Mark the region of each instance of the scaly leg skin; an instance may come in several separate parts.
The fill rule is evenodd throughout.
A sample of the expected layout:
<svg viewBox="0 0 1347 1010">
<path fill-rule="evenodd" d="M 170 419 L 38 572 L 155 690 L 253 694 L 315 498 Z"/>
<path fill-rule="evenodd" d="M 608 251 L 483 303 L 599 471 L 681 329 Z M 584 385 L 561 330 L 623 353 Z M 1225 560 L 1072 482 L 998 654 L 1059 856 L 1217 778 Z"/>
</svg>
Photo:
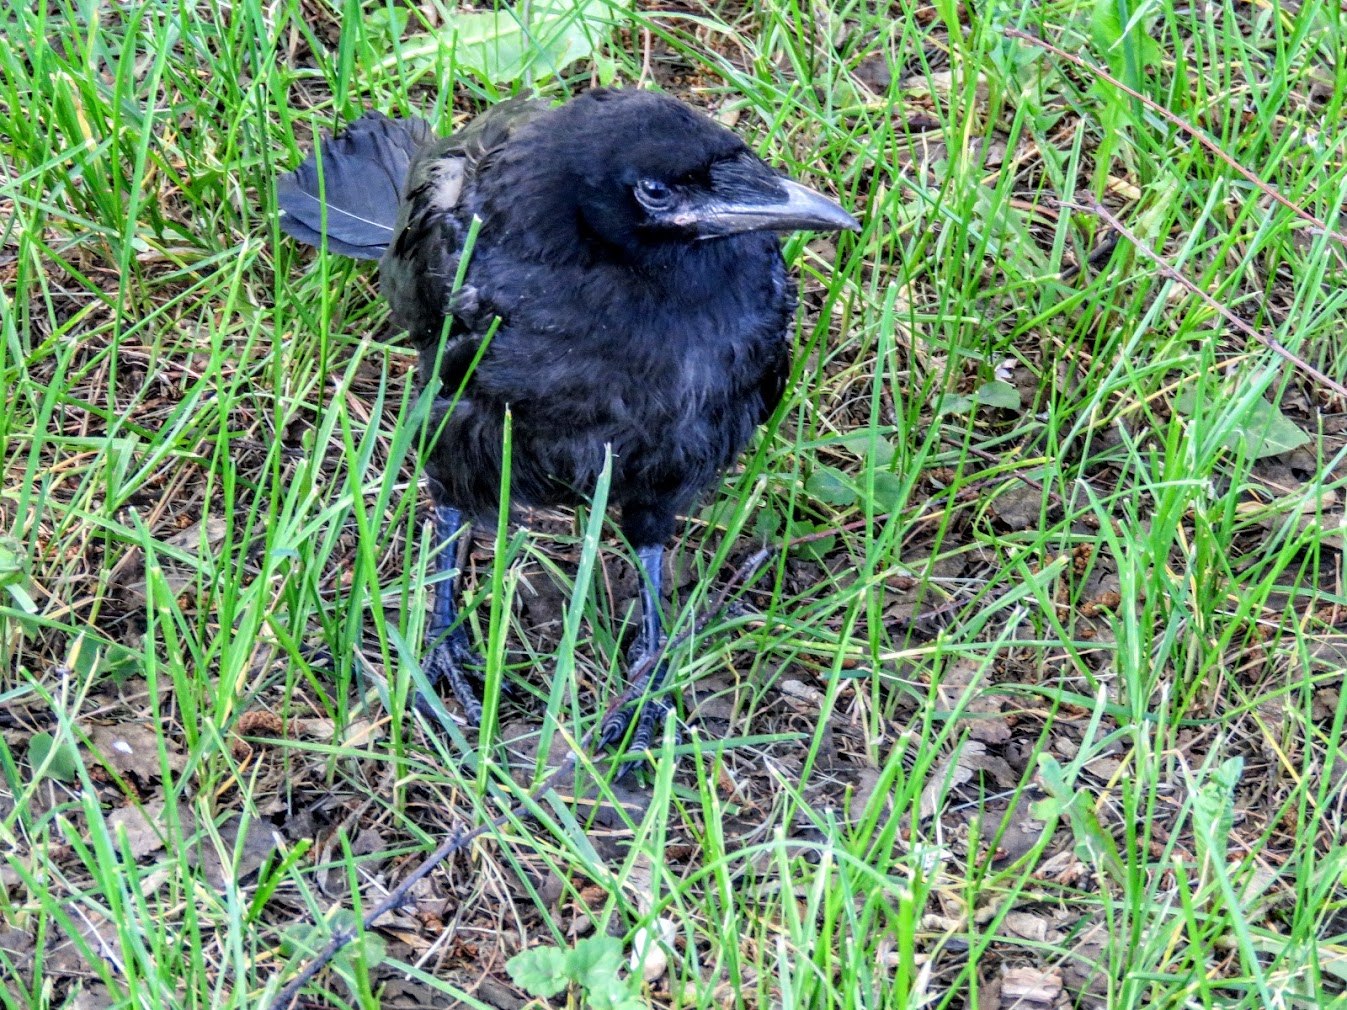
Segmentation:
<svg viewBox="0 0 1347 1010">
<path fill-rule="evenodd" d="M 448 545 L 461 530 L 465 536 L 470 535 L 470 527 L 464 523 L 460 510 L 436 501 L 433 508 L 433 525 L 436 538 L 443 546 L 437 557 L 437 572 L 443 576 L 435 585 L 432 611 L 426 634 L 426 653 L 423 666 L 430 682 L 447 681 L 462 708 L 466 722 L 473 726 L 479 725 L 483 714 L 482 701 L 471 681 L 472 672 L 482 668 L 481 658 L 471 648 L 466 631 L 459 621 L 456 602 L 458 550 Z M 429 711 L 422 698 L 417 698 L 417 705 L 424 713 Z"/>
<path fill-rule="evenodd" d="M 630 684 L 638 701 L 617 710 L 604 721 L 598 735 L 598 747 L 603 748 L 613 747 L 623 739 L 635 716 L 637 723 L 630 750 L 637 753 L 648 750 L 657 729 L 661 727 L 670 709 L 670 703 L 664 699 L 648 697 L 661 689 L 667 673 L 667 661 L 661 660 L 654 668 L 638 675 Z M 629 668 L 635 671 L 659 650 L 663 639 L 662 580 L 662 559 L 664 547 L 660 544 L 638 548 L 637 553 L 640 568 L 642 619 L 641 631 L 629 654 Z"/>
</svg>

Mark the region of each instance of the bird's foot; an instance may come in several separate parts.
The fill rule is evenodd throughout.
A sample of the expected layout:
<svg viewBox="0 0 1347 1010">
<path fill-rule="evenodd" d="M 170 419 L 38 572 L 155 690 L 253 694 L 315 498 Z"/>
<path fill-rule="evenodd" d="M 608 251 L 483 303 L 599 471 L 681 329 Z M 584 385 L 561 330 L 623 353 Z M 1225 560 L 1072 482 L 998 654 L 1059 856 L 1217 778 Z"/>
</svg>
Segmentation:
<svg viewBox="0 0 1347 1010">
<path fill-rule="evenodd" d="M 644 704 L 636 703 L 624 706 L 610 715 L 600 727 L 596 749 L 602 750 L 617 746 L 624 739 L 634 718 L 637 726 L 632 736 L 630 753 L 639 754 L 649 750 L 656 733 L 662 726 L 672 707 L 670 702 L 662 699 L 649 699 Z"/>
<path fill-rule="evenodd" d="M 642 703 L 638 696 L 661 689 L 667 674 L 667 664 L 663 659 L 652 665 L 653 654 L 647 649 L 638 647 L 629 657 L 629 670 L 633 673 L 632 684 L 638 700 L 620 707 L 606 718 L 600 727 L 596 743 L 597 750 L 617 747 L 626 736 L 635 719 L 636 725 L 631 738 L 630 753 L 638 754 L 649 750 L 673 705 L 664 696 L 649 697 Z"/>
<path fill-rule="evenodd" d="M 432 685 L 443 681 L 448 683 L 463 710 L 465 721 L 472 726 L 478 726 L 482 720 L 483 706 L 480 693 L 474 682 L 480 682 L 483 663 L 481 658 L 471 647 L 464 629 L 459 627 L 445 635 L 431 633 L 427 636 L 431 646 L 423 661 L 423 668 Z M 418 693 L 415 704 L 423 713 L 432 714 L 426 699 Z"/>
</svg>

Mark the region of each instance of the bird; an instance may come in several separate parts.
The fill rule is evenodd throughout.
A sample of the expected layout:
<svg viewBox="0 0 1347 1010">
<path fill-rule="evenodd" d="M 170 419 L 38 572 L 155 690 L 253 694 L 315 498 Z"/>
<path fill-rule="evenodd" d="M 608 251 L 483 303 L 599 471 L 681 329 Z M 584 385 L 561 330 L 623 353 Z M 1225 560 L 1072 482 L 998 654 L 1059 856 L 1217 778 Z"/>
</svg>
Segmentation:
<svg viewBox="0 0 1347 1010">
<path fill-rule="evenodd" d="M 426 120 L 365 112 L 275 183 L 280 228 L 301 242 L 358 259 L 378 259 L 381 294 L 418 353 L 417 382 L 437 381 L 428 430 L 437 433 L 422 462 L 430 494 L 433 534 L 443 545 L 498 514 L 504 476 L 512 503 L 541 509 L 582 505 L 594 494 L 606 465 L 610 467 L 608 500 L 639 567 L 641 625 L 628 655 L 632 704 L 617 707 L 600 722 L 597 745 L 645 751 L 670 710 L 661 695 L 668 662 L 655 663 L 667 629 L 662 603 L 663 553 L 684 514 L 733 462 L 780 402 L 790 371 L 796 295 L 778 235 L 796 231 L 837 232 L 861 227 L 839 203 L 773 169 L 734 131 L 671 95 L 633 88 L 590 89 L 557 106 L 540 98 L 513 98 L 492 107 L 449 136 L 439 136 Z M 422 665 L 432 683 L 447 682 L 469 724 L 480 723 L 484 707 L 474 683 L 482 664 L 459 617 L 455 552 L 439 550 Z M 511 442 L 509 474 L 502 463 L 507 415 Z"/>
</svg>

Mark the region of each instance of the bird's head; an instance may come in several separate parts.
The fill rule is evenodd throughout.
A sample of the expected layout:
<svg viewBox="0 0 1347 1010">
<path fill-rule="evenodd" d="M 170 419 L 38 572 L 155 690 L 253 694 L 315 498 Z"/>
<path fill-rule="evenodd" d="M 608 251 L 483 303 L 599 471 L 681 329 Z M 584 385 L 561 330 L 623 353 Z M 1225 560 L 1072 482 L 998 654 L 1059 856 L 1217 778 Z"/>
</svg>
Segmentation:
<svg viewBox="0 0 1347 1010">
<path fill-rule="evenodd" d="M 617 255 L 639 259 L 660 257 L 670 247 L 754 232 L 831 231 L 858 229 L 855 219 L 830 199 L 773 171 L 733 132 L 677 100 L 651 92 L 598 90 L 586 93 L 535 121 L 518 139 L 528 148 L 536 180 L 543 173 L 551 179 L 549 217 L 554 225 L 564 217 L 561 204 L 570 203 L 579 230 Z"/>
</svg>

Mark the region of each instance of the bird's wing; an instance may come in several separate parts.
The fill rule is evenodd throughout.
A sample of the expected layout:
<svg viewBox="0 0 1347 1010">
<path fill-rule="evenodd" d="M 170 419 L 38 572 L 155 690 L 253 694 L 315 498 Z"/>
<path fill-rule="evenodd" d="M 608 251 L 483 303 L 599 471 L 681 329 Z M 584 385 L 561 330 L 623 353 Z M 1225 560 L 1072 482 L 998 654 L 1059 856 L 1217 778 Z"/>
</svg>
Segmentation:
<svg viewBox="0 0 1347 1010">
<path fill-rule="evenodd" d="M 474 118 L 453 135 L 460 149 L 471 159 L 475 160 L 506 143 L 520 127 L 550 110 L 552 106 L 546 100 L 521 98 L 517 97 L 501 102 Z"/>
<path fill-rule="evenodd" d="M 477 165 L 506 143 L 521 126 L 549 109 L 547 101 L 515 98 L 488 109 L 453 134 L 427 144 L 412 159 L 393 240 L 381 262 L 381 285 L 396 322 L 407 329 L 416 343 L 423 346 L 439 344 L 448 315 L 464 316 L 458 307 L 471 303 L 472 293 L 466 290 L 451 298 L 459 256 L 465 240 L 468 220 L 458 207 Z M 457 318 L 450 330 L 460 334 L 473 328 Z"/>
<path fill-rule="evenodd" d="M 463 180 L 475 164 L 506 143 L 519 127 L 551 108 L 545 100 L 514 98 L 501 103 L 483 112 L 452 134 L 423 147 L 412 160 L 404 196 L 410 203 L 423 193 L 440 210 L 455 206 L 461 193 Z"/>
<path fill-rule="evenodd" d="M 303 242 L 319 248 L 325 242 L 331 252 L 362 259 L 379 259 L 391 240 L 411 162 L 434 135 L 430 124 L 418 118 L 391 119 L 377 112 L 369 112 L 333 137 L 315 144 L 315 150 L 299 166 L 277 178 L 276 195 L 281 229 Z"/>
</svg>

